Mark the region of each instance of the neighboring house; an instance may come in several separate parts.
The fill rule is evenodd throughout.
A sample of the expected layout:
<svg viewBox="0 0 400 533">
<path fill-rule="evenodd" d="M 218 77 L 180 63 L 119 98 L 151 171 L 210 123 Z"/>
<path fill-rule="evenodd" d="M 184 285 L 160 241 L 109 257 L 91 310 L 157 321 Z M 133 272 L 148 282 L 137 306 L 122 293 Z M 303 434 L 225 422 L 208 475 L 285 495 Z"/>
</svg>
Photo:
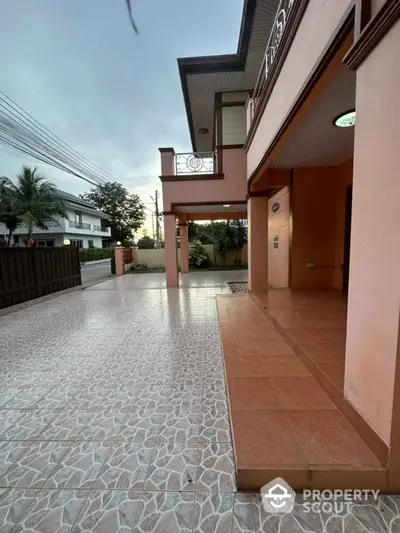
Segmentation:
<svg viewBox="0 0 400 533">
<path fill-rule="evenodd" d="M 228 374 L 235 371 L 229 393 L 237 396 L 238 411 L 231 410 L 239 486 L 252 491 L 278 474 L 295 488 L 378 488 L 391 492 L 400 492 L 400 340 L 399 313 L 400 291 L 400 190 L 399 167 L 400 125 L 400 0 L 245 0 L 237 53 L 179 59 L 178 63 L 193 152 L 178 155 L 173 148 L 160 148 L 163 196 L 167 287 L 178 286 L 176 223 L 180 224 L 181 271 L 188 271 L 187 220 L 248 218 L 248 277 L 250 293 L 306 365 L 306 371 L 292 353 L 287 361 L 278 348 L 286 349 L 275 336 L 252 339 L 253 307 L 242 295 L 231 314 L 229 298 L 224 301 L 225 321 L 230 317 L 233 325 L 225 334 L 228 343 L 242 322 L 246 324 L 242 342 L 231 341 Z M 337 411 L 321 410 L 320 384 L 337 406 Z M 278 396 L 268 379 L 257 384 L 254 376 L 275 376 Z M 258 410 L 243 412 L 252 401 L 253 389 Z M 311 372 L 320 385 L 311 388 Z M 302 379 L 301 372 L 308 375 L 310 389 Z M 281 359 L 273 365 L 269 359 Z"/>
<path fill-rule="evenodd" d="M 45 247 L 63 246 L 64 240 L 70 240 L 72 244 L 82 248 L 101 248 L 110 241 L 111 233 L 110 229 L 107 225 L 107 215 L 95 208 L 90 203 L 64 191 L 58 190 L 58 193 L 64 201 L 66 206 L 68 218 L 64 220 L 60 217 L 55 220 L 48 223 L 48 230 L 42 230 L 39 228 L 34 228 L 32 237 L 36 246 Z M 12 239 L 12 244 L 19 246 L 24 246 L 23 241 L 26 235 L 27 228 L 22 225 L 15 230 Z M 7 239 L 8 230 L 4 225 L 0 224 L 0 238 Z"/>
</svg>

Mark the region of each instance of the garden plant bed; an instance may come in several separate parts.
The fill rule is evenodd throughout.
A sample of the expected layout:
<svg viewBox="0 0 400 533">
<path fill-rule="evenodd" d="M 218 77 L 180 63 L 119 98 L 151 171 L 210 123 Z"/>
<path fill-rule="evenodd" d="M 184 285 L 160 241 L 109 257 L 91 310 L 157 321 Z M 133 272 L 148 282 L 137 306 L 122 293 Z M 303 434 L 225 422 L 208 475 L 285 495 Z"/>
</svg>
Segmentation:
<svg viewBox="0 0 400 533">
<path fill-rule="evenodd" d="M 248 283 L 246 282 L 228 282 L 228 285 L 232 293 L 239 294 L 249 293 L 248 292 Z"/>
</svg>

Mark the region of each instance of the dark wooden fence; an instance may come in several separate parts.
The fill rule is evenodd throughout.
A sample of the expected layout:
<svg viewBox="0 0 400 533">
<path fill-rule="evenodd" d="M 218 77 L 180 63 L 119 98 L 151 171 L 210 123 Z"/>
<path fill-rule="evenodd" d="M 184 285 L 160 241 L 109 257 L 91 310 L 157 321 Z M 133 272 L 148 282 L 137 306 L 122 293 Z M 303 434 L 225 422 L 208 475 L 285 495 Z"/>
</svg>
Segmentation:
<svg viewBox="0 0 400 533">
<path fill-rule="evenodd" d="M 79 255 L 79 250 L 75 247 L 64 247 L 60 248 L 0 248 L 0 309 L 14 305 L 52 293 L 76 286 L 81 284 L 81 277 Z"/>
</svg>

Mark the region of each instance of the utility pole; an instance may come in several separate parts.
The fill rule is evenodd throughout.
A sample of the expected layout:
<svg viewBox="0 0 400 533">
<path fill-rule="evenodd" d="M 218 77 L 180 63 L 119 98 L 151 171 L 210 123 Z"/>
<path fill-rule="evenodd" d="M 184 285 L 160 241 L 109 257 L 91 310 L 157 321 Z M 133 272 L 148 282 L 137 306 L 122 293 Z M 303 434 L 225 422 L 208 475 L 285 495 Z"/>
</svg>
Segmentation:
<svg viewBox="0 0 400 533">
<path fill-rule="evenodd" d="M 158 200 L 158 192 L 156 189 L 155 194 L 155 206 L 156 226 L 156 248 L 159 248 L 160 244 L 160 240 L 159 223 L 159 219 Z"/>
</svg>

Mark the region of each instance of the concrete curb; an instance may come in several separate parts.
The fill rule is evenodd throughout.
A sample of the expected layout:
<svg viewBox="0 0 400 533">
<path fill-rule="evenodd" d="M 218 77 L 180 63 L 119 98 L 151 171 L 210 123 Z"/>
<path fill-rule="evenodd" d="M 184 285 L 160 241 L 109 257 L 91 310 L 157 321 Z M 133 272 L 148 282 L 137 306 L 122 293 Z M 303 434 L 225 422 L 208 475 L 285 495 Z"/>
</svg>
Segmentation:
<svg viewBox="0 0 400 533">
<path fill-rule="evenodd" d="M 81 266 L 85 266 L 97 264 L 104 263 L 111 261 L 111 258 L 109 258 L 107 259 L 97 260 L 81 263 Z"/>
</svg>

